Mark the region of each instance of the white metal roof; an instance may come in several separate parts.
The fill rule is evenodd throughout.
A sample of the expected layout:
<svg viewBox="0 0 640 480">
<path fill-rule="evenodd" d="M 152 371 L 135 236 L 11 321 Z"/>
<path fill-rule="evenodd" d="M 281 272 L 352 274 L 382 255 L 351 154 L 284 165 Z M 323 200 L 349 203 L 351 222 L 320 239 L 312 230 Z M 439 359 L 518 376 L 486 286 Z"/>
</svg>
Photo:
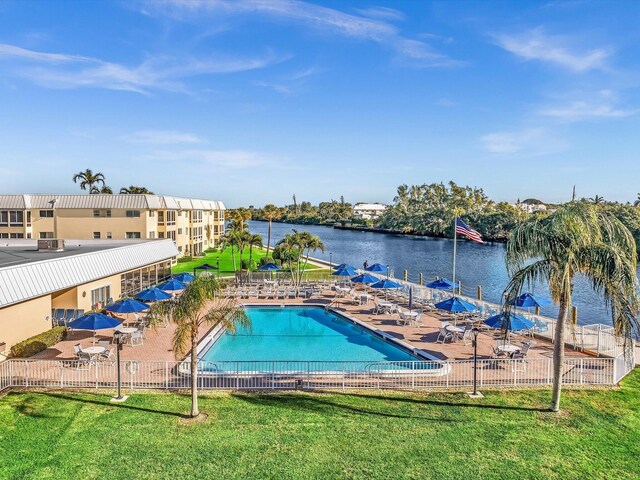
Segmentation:
<svg viewBox="0 0 640 480">
<path fill-rule="evenodd" d="M 142 209 L 225 210 L 225 206 L 222 201 L 204 200 L 158 195 L 126 194 L 81 194 L 73 195 L 39 194 L 33 195 L 26 194 L 22 195 L 0 195 L 0 209 L 52 209 L 51 201 L 55 200 L 55 209 L 103 209 L 107 208 L 114 209 Z"/>
<path fill-rule="evenodd" d="M 172 258 L 179 253 L 171 239 L 148 241 L 74 255 L 65 256 L 0 268 L 0 308 L 16 303 L 120 273 L 133 269 Z"/>
<path fill-rule="evenodd" d="M 354 210 L 384 210 L 388 207 L 386 205 L 375 203 L 359 203 L 354 206 Z"/>
</svg>

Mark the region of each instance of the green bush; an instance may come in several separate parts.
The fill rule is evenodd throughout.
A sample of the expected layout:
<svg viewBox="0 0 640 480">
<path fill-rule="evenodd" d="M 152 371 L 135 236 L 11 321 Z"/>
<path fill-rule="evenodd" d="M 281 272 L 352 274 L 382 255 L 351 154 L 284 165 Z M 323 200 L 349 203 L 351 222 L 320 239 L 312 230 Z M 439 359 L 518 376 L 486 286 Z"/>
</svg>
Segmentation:
<svg viewBox="0 0 640 480">
<path fill-rule="evenodd" d="M 245 270 L 256 271 L 257 267 L 256 261 L 252 259 L 250 263 L 248 259 L 243 259 L 241 263 L 242 269 Z"/>
<path fill-rule="evenodd" d="M 179 263 L 183 263 L 190 262 L 194 259 L 193 258 L 192 256 L 183 256 L 176 261 Z"/>
<path fill-rule="evenodd" d="M 10 351 L 10 356 L 16 358 L 25 358 L 34 355 L 59 342 L 65 337 L 66 331 L 66 327 L 62 326 L 58 326 L 47 331 L 13 345 Z"/>
<path fill-rule="evenodd" d="M 274 257 L 268 256 L 267 256 L 260 258 L 259 263 L 260 267 L 261 266 L 271 263 L 276 263 L 273 258 Z"/>
</svg>

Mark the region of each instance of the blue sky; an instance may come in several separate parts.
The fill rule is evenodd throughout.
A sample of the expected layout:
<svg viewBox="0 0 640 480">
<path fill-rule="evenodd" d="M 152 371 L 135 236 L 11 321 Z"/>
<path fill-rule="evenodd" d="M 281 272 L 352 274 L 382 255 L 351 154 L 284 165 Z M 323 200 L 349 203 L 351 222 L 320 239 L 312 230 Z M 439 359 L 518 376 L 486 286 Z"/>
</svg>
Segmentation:
<svg viewBox="0 0 640 480">
<path fill-rule="evenodd" d="M 0 191 L 7 193 L 76 192 L 71 174 L 88 167 L 103 172 L 114 190 L 130 184 L 144 185 L 158 193 L 219 199 L 231 206 L 291 202 L 291 196 L 314 202 L 344 196 L 349 201 L 392 201 L 397 185 L 450 180 L 482 188 L 494 199 L 512 201 L 533 196 L 548 201 L 568 200 L 574 183 L 580 196 L 632 201 L 640 190 L 640 1 L 596 2 L 581 1 L 515 2 L 340 1 L 304 2 L 270 0 L 206 1 L 23 2 L 0 0 Z"/>
</svg>

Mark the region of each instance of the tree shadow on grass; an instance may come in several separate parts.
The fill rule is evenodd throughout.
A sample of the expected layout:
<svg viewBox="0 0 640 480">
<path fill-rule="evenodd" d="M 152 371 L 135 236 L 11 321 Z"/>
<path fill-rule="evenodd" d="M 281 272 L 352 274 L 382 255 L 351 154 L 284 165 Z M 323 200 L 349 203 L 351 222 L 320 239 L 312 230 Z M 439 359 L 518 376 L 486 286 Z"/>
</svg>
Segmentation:
<svg viewBox="0 0 640 480">
<path fill-rule="evenodd" d="M 50 392 L 41 392 L 36 394 L 69 401 L 91 404 L 129 410 L 145 412 L 163 415 L 183 418 L 185 415 L 180 413 L 137 406 L 124 403 L 111 403 L 108 401 L 103 401 L 95 399 L 87 398 L 84 392 L 82 397 Z"/>
<path fill-rule="evenodd" d="M 419 398 L 403 396 L 389 396 L 366 394 L 358 394 L 338 392 L 330 392 L 331 394 L 336 395 L 354 396 L 369 399 L 376 399 L 391 402 L 398 402 L 447 407 L 460 407 L 464 408 L 498 410 L 524 411 L 539 412 L 549 412 L 548 408 L 529 407 L 521 406 L 503 405 L 476 403 L 478 401 L 460 402 L 439 400 L 428 398 Z"/>
<path fill-rule="evenodd" d="M 423 420 L 442 422 L 456 422 L 459 420 L 453 419 L 444 419 L 440 417 L 428 417 L 417 415 L 410 415 L 391 413 L 382 410 L 359 407 L 331 401 L 327 397 L 320 395 L 307 395 L 303 396 L 292 394 L 270 394 L 266 395 L 235 392 L 230 394 L 236 399 L 258 406 L 267 406 L 281 408 L 286 408 L 292 410 L 303 410 L 314 413 L 330 415 L 351 414 L 383 417 L 400 419 Z"/>
</svg>

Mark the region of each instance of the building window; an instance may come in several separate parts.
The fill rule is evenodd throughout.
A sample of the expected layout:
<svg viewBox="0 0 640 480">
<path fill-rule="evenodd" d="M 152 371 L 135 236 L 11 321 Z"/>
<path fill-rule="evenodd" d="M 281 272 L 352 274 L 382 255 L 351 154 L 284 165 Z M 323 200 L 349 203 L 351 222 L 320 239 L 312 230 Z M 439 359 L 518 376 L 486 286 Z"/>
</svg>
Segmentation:
<svg viewBox="0 0 640 480">
<path fill-rule="evenodd" d="M 0 226 L 8 226 L 8 211 L 0 211 Z"/>
<path fill-rule="evenodd" d="M 22 211 L 9 211 L 9 226 L 23 226 L 24 224 L 24 212 Z"/>
<path fill-rule="evenodd" d="M 42 239 L 53 239 L 54 237 L 54 232 L 40 232 L 39 236 L 41 240 Z"/>
<path fill-rule="evenodd" d="M 182 228 L 178 228 L 177 234 L 178 233 L 180 236 L 182 233 Z"/>
<path fill-rule="evenodd" d="M 182 250 L 182 246 L 178 246 L 178 251 L 181 253 L 183 249 Z"/>
<path fill-rule="evenodd" d="M 155 217 L 155 211 L 149 211 L 149 217 Z"/>
<path fill-rule="evenodd" d="M 9 238 L 9 234 L 7 233 L 0 233 L 0 239 L 7 239 Z"/>
<path fill-rule="evenodd" d="M 31 226 L 31 211 L 27 211 L 27 226 Z"/>
<path fill-rule="evenodd" d="M 158 211 L 158 224 L 164 224 L 164 211 Z"/>
<path fill-rule="evenodd" d="M 91 306 L 95 306 L 98 304 L 103 304 L 107 302 L 110 298 L 110 285 L 91 290 Z"/>
<path fill-rule="evenodd" d="M 100 239 L 101 237 L 100 232 L 93 232 L 93 238 L 96 239 Z"/>
<path fill-rule="evenodd" d="M 165 233 L 163 232 L 158 232 L 158 238 L 163 239 L 165 238 Z"/>
<path fill-rule="evenodd" d="M 141 237 L 141 233 L 139 232 L 126 232 L 126 238 L 129 239 L 140 239 Z"/>
<path fill-rule="evenodd" d="M 52 210 L 40 210 L 39 212 L 39 216 L 42 218 L 53 218 L 54 216 L 54 211 Z"/>
<path fill-rule="evenodd" d="M 112 239 L 112 232 L 106 232 L 106 238 L 108 239 Z"/>
<path fill-rule="evenodd" d="M 139 218 L 140 216 L 140 211 L 138 210 L 127 210 L 126 213 L 126 217 L 129 218 Z"/>
<path fill-rule="evenodd" d="M 98 209 L 94 209 L 93 212 L 93 217 L 100 217 L 100 210 Z"/>
<path fill-rule="evenodd" d="M 24 238 L 24 234 L 22 233 L 10 233 L 10 238 L 13 239 L 22 239 Z"/>
<path fill-rule="evenodd" d="M 32 238 L 32 234 L 31 233 L 27 233 L 27 234 L 26 238 L 29 239 L 31 239 Z"/>
<path fill-rule="evenodd" d="M 150 231 L 152 232 L 149 232 L 148 238 L 153 239 L 155 239 L 156 238 L 155 231 Z"/>
</svg>

